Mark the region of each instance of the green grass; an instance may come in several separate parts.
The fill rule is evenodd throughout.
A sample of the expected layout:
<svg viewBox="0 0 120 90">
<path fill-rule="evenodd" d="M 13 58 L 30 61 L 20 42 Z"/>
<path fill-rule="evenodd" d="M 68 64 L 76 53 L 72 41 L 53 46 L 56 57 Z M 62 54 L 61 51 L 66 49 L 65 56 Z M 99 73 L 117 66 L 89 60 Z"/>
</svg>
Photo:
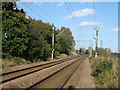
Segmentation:
<svg viewBox="0 0 120 90">
<path fill-rule="evenodd" d="M 103 57 L 91 58 L 90 61 L 92 69 L 92 76 L 96 77 L 95 78 L 96 84 L 97 82 L 97 87 L 100 88 L 118 88 L 118 58 L 116 57 L 106 56 L 108 57 Z"/>
</svg>

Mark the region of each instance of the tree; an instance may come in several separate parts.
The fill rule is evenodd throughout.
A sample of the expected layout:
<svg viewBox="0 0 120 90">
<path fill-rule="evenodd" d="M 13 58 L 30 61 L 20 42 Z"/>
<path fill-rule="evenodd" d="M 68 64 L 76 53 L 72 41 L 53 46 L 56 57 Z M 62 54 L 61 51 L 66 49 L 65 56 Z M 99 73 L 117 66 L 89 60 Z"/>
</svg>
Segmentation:
<svg viewBox="0 0 120 90">
<path fill-rule="evenodd" d="M 3 17 L 2 20 L 2 41 L 2 47 L 3 53 L 5 53 L 9 54 L 13 56 L 20 57 L 33 61 L 34 59 L 47 60 L 47 58 L 51 57 L 52 47 L 52 27 L 55 25 L 50 25 L 49 23 L 45 23 L 41 21 L 43 20 L 36 20 L 29 17 L 26 17 L 26 14 L 23 9 L 18 9 L 16 3 L 14 2 L 3 2 L 2 9 L 3 7 L 2 12 Z M 64 53 L 70 55 L 74 50 L 75 42 L 73 38 L 72 33 L 69 28 L 63 27 L 59 30 L 55 30 L 55 52 L 55 57 L 62 53 Z M 65 32 L 61 34 L 62 36 L 56 36 L 57 35 L 60 33 L 58 32 Z"/>
<path fill-rule="evenodd" d="M 69 55 L 72 54 L 73 50 L 74 52 L 74 44 L 75 46 L 74 41 L 72 34 L 72 33 L 69 28 L 62 27 L 60 31 L 60 32 L 64 32 L 58 37 L 60 38 L 59 42 L 60 46 L 60 53 L 64 53 Z"/>
<path fill-rule="evenodd" d="M 47 60 L 47 58 L 51 56 L 51 49 L 52 51 L 51 47 L 52 33 L 52 29 L 51 31 L 52 26 L 50 24 L 46 23 L 44 23 L 40 20 L 34 20 L 30 23 L 29 27 L 29 31 L 28 29 L 30 38 L 29 51 L 29 59 L 38 59 Z"/>
<path fill-rule="evenodd" d="M 28 47 L 29 37 L 28 39 L 27 25 L 29 22 L 29 20 L 25 17 L 26 15 L 23 9 L 18 9 L 15 2 L 3 2 L 2 5 L 2 9 L 3 7 L 2 12 L 3 16 L 2 21 L 2 33 L 3 31 L 2 36 L 3 37 L 2 40 L 3 38 L 2 43 L 2 49 L 4 53 L 8 53 L 14 56 L 24 57 L 24 55 Z"/>
</svg>

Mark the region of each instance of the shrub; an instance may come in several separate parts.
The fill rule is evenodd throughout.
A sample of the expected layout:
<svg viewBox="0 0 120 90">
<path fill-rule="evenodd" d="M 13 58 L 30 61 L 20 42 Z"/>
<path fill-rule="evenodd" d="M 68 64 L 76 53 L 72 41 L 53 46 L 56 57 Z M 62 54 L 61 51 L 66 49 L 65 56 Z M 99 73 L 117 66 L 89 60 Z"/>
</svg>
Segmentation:
<svg viewBox="0 0 120 90">
<path fill-rule="evenodd" d="M 92 72 L 92 76 L 94 76 L 97 84 L 98 88 L 104 87 L 111 88 L 118 88 L 118 58 L 114 57 L 109 57 L 111 56 L 107 57 L 103 57 L 91 58 L 90 63 L 91 61 Z"/>
<path fill-rule="evenodd" d="M 93 76 L 98 77 L 103 71 L 103 73 L 107 71 L 110 71 L 112 68 L 112 62 L 110 61 L 103 61 L 99 63 L 95 68 L 95 69 L 92 74 Z"/>
</svg>

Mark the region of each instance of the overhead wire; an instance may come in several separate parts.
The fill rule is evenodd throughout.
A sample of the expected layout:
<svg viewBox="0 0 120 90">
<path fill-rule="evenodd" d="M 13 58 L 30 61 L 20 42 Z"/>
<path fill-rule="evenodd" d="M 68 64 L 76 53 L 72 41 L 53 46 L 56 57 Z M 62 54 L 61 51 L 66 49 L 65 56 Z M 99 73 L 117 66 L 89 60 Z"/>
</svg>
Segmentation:
<svg viewBox="0 0 120 90">
<path fill-rule="evenodd" d="M 59 22 L 55 21 L 55 19 L 51 16 L 46 13 L 43 9 L 39 7 L 39 9 L 38 8 L 36 5 L 33 6 L 37 7 L 37 10 L 40 10 L 49 18 L 51 19 L 49 20 L 53 20 L 51 21 L 58 23 L 56 24 L 61 25 L 62 28 L 62 24 Z M 56 35 L 56 37 L 61 35 L 64 31 L 60 31 L 62 32 L 58 32 L 60 33 Z"/>
<path fill-rule="evenodd" d="M 71 9 L 74 10 L 72 6 L 71 2 L 69 2 L 70 4 Z M 80 21 L 75 17 L 77 19 L 75 19 L 77 23 L 76 24 Z M 75 16 L 76 16 L 76 15 L 75 14 Z"/>
<path fill-rule="evenodd" d="M 95 10 L 96 11 L 95 5 L 95 1 L 93 0 L 93 3 L 94 15 L 95 26 L 97 26 L 96 21 L 97 21 L 96 14 Z"/>
<path fill-rule="evenodd" d="M 49 23 L 49 21 L 43 17 L 37 12 L 31 8 L 27 5 L 21 2 L 21 4 L 22 4 L 31 10 L 44 20 Z"/>
<path fill-rule="evenodd" d="M 35 17 L 31 14 L 29 13 L 27 13 L 31 15 L 29 16 L 32 16 L 35 20 Z M 21 8 L 22 10 L 22 7 L 18 5 L 17 4 L 18 8 Z M 28 16 L 29 15 L 27 15 L 27 16 Z"/>
<path fill-rule="evenodd" d="M 75 17 L 76 24 L 79 23 L 79 19 L 78 21 L 77 17 Z M 69 2 L 70 4 L 71 9 L 74 10 L 72 6 L 71 2 Z M 82 27 L 80 28 L 79 26 L 78 29 L 79 30 L 79 28 L 82 29 Z M 75 16 L 76 16 L 76 15 L 75 14 Z M 78 32 L 79 32 L 79 31 L 78 31 Z"/>
<path fill-rule="evenodd" d="M 28 8 L 29 9 L 42 18 L 42 19 L 48 22 L 48 20 L 45 19 L 44 17 L 42 17 L 38 12 L 35 11 L 27 5 L 21 2 L 21 4 Z M 43 13 L 45 13 L 47 16 L 48 17 L 52 19 L 52 21 L 55 21 L 56 22 L 53 18 L 46 14 L 46 12 L 41 9 Z M 66 6 L 68 8 L 69 12 L 71 14 L 71 11 L 66 2 L 65 2 Z M 74 26 L 76 22 L 73 20 Z M 75 26 L 76 29 L 77 31 L 77 27 Z M 63 32 L 61 32 L 59 34 L 63 33 Z M 61 24 L 59 23 L 62 26 Z M 64 0 L 65 1 L 65 0 Z M 73 18 L 72 18 L 73 19 Z M 59 35 L 58 35 L 59 36 Z"/>
<path fill-rule="evenodd" d="M 72 17 L 74 25 L 77 26 L 76 28 L 76 32 L 79 32 L 80 34 L 78 26 L 77 25 L 77 24 L 79 21 L 75 16 L 76 19 L 74 21 L 73 17 Z M 72 15 L 71 11 L 69 7 L 66 2 L 65 3 L 68 9 L 70 14 Z M 69 4 L 72 10 L 73 10 L 73 8 L 71 4 L 69 1 L 70 4 Z M 75 41 L 76 43 L 76 40 Z M 64 0 L 64 1 L 65 1 L 65 0 Z"/>
<path fill-rule="evenodd" d="M 34 5 L 38 11 L 39 10 L 41 10 L 44 14 L 45 15 L 51 20 L 54 22 L 55 22 L 60 25 L 62 26 L 62 24 L 61 23 L 56 21 L 53 17 L 47 14 L 43 9 L 39 7 L 39 9 L 38 8 L 36 5 Z"/>
<path fill-rule="evenodd" d="M 59 23 L 61 22 L 56 22 L 53 17 L 52 17 L 48 15 L 46 16 L 52 19 L 52 21 L 54 21 L 62 26 L 63 25 Z M 58 36 L 60 36 L 60 34 L 61 34 L 65 31 L 60 32 L 57 36 L 56 34 L 56 38 Z M 41 9 L 42 10 L 45 15 L 46 13 L 46 12 Z M 25 5 L 27 7 L 29 6 L 24 4 L 22 5 Z M 34 10 L 32 9 L 29 7 L 30 10 Z"/>
<path fill-rule="evenodd" d="M 95 10 L 96 12 L 95 4 L 94 0 L 93 1 L 93 3 L 94 15 L 95 26 L 97 26 L 96 21 L 97 20 L 96 18 L 96 14 Z M 72 8 L 73 10 L 73 8 L 70 2 L 71 9 Z M 76 19 L 75 19 L 77 23 L 78 21 L 77 17 Z"/>
<path fill-rule="evenodd" d="M 56 37 L 60 35 L 60 34 L 64 32 L 60 32 L 57 36 L 56 34 Z M 29 8 L 32 12 L 34 10 L 29 7 L 28 10 Z M 27 8 L 28 6 L 22 3 L 22 5 L 26 6 Z M 36 14 L 39 16 L 38 14 L 34 12 Z M 49 27 L 48 25 L 47 30 Z M 46 21 L 47 21 L 47 20 L 46 19 Z"/>
<path fill-rule="evenodd" d="M 71 16 L 72 14 L 72 13 L 66 1 L 64 0 L 66 6 L 70 14 Z M 75 24 L 76 24 L 76 23 L 73 18 L 74 17 L 71 17 L 73 21 L 75 27 L 78 32 L 78 29 Z"/>
<path fill-rule="evenodd" d="M 43 17 L 37 13 L 34 11 L 34 14 L 39 15 L 37 16 Z M 29 8 L 32 12 L 34 10 L 29 7 L 28 10 Z M 22 3 L 22 5 L 26 6 L 27 8 L 28 6 Z M 45 28 L 48 29 L 49 29 L 49 25 Z M 43 19 L 47 21 L 47 23 L 49 23 L 46 19 L 42 18 Z M 52 31 L 52 28 L 51 29 Z"/>
</svg>

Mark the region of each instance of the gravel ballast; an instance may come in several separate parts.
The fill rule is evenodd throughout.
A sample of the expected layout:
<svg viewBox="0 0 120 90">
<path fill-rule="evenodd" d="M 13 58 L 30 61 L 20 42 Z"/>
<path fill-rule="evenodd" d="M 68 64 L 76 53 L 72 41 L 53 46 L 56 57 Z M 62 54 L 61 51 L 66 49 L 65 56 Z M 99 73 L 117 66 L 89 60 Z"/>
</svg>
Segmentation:
<svg viewBox="0 0 120 90">
<path fill-rule="evenodd" d="M 91 75 L 91 69 L 90 64 L 88 59 L 87 57 L 84 61 L 83 63 L 82 61 L 82 64 L 80 66 L 69 80 L 63 88 L 96 88 L 96 86 L 94 80 L 94 79 Z"/>
<path fill-rule="evenodd" d="M 66 65 L 67 65 L 77 59 L 73 59 L 73 60 L 60 64 L 46 69 L 36 72 L 32 74 L 30 74 L 26 76 L 13 80 L 9 82 L 3 84 L 3 88 L 25 88 L 40 80 L 41 79 L 45 78 L 47 76 L 52 73 L 65 66 Z"/>
</svg>

